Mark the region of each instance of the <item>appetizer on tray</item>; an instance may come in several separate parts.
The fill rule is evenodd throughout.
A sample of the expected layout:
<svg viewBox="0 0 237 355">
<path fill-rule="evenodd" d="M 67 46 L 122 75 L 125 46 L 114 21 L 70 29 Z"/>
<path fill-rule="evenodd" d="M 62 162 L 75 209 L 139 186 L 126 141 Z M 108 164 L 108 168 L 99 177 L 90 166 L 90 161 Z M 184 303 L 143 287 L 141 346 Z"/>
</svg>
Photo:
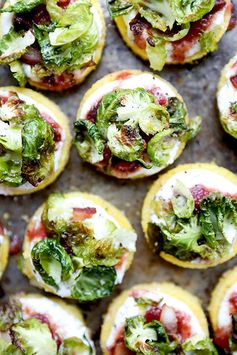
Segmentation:
<svg viewBox="0 0 237 355">
<path fill-rule="evenodd" d="M 149 60 L 151 68 L 157 70 L 161 70 L 165 64 L 180 64 L 189 63 L 194 61 L 217 49 L 217 44 L 227 30 L 231 18 L 232 10 L 232 4 L 230 0 L 197 0 L 191 1 L 171 0 L 173 1 L 165 0 L 160 1 L 150 0 L 144 1 L 140 0 L 136 1 L 130 0 L 108 0 L 108 8 L 111 16 L 115 21 L 121 35 L 126 43 L 133 51 L 136 54 L 145 60 Z"/>
<path fill-rule="evenodd" d="M 193 354 L 218 355 L 209 337 L 207 321 L 198 299 L 188 292 L 173 284 L 169 283 L 162 283 L 160 284 L 152 283 L 138 285 L 129 290 L 125 291 L 113 301 L 104 320 L 101 335 L 101 346 L 104 355 L 123 355 L 142 354 L 146 355 L 169 354 Z"/>
<path fill-rule="evenodd" d="M 154 174 L 171 164 L 180 156 L 188 140 L 194 137 L 200 129 L 201 123 L 200 116 L 193 120 L 189 120 L 186 106 L 182 98 L 173 86 L 165 80 L 151 73 L 137 70 L 124 70 L 107 75 L 95 83 L 86 93 L 80 105 L 74 127 L 76 132 L 75 143 L 79 154 L 83 161 L 93 164 L 98 170 L 118 178 L 138 178 Z"/>
<path fill-rule="evenodd" d="M 237 138 L 237 55 L 235 55 L 224 68 L 221 74 L 220 80 L 218 86 L 217 97 L 217 101 L 219 112 L 220 120 L 223 127 L 226 132 L 231 135 L 235 138 Z"/>
<path fill-rule="evenodd" d="M 63 170 L 68 160 L 71 143 L 71 137 L 67 118 L 55 104 L 40 94 L 28 89 L 13 87 L 1 87 L 0 92 L 0 194 L 5 195 L 17 195 L 31 193 L 44 188 L 55 180 Z"/>
<path fill-rule="evenodd" d="M 189 268 L 208 268 L 224 262 L 235 256 L 237 252 L 237 177 L 232 173 L 226 169 L 217 166 L 213 164 L 201 164 L 197 163 L 178 166 L 160 177 L 152 186 L 145 199 L 142 212 L 142 225 L 147 240 L 154 252 L 159 253 L 161 257 L 170 262 L 179 266 Z"/>
<path fill-rule="evenodd" d="M 0 280 L 7 265 L 9 253 L 9 237 L 8 237 L 6 229 L 4 227 L 0 221 Z"/>
<path fill-rule="evenodd" d="M 22 293 L 11 296 L 5 303 L 0 304 L 0 314 L 1 318 L 0 325 L 0 354 L 14 354 L 19 355 L 23 354 L 48 355 L 61 355 L 65 354 L 82 355 L 94 355 L 95 353 L 93 342 L 91 341 L 89 331 L 86 326 L 79 308 L 68 304 L 56 298 L 48 298 L 38 294 L 27 294 Z"/>
<path fill-rule="evenodd" d="M 42 89 L 56 91 L 64 90 L 82 82 L 91 71 L 95 69 L 101 57 L 105 39 L 105 24 L 102 11 L 97 0 L 61 0 L 57 1 L 53 0 L 15 0 L 17 1 L 7 0 L 4 6 L 0 11 L 0 64 L 8 64 L 13 75 L 22 87 L 28 82 L 33 86 Z"/>
<path fill-rule="evenodd" d="M 213 330 L 214 342 L 220 349 L 223 353 L 228 354 L 235 354 L 237 347 L 237 338 L 236 334 L 237 330 L 237 266 L 231 270 L 227 271 L 221 278 L 215 288 L 212 294 L 211 301 L 209 306 L 209 310 L 210 318 Z"/>
<path fill-rule="evenodd" d="M 51 194 L 45 204 L 37 210 L 30 221 L 26 231 L 23 247 L 22 271 L 30 280 L 32 284 L 61 297 L 78 299 L 80 301 L 90 301 L 110 295 L 115 285 L 121 283 L 125 272 L 131 264 L 135 250 L 136 235 L 129 222 L 120 211 L 104 200 L 96 196 L 84 193 L 76 192 L 64 194 Z"/>
</svg>

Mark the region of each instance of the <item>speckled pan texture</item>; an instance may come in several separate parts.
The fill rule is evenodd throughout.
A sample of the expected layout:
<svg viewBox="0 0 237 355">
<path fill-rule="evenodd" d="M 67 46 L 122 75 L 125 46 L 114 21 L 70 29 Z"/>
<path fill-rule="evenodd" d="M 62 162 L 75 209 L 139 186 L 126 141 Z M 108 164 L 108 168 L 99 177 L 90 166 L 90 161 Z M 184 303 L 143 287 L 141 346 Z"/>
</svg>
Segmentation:
<svg viewBox="0 0 237 355">
<path fill-rule="evenodd" d="M 0 214 L 7 228 L 22 239 L 27 220 L 43 202 L 50 192 L 55 191 L 79 190 L 96 194 L 104 198 L 126 213 L 139 235 L 135 257 L 133 264 L 127 273 L 122 285 L 115 290 L 112 297 L 92 304 L 82 306 L 86 316 L 88 324 L 92 330 L 94 340 L 98 343 L 102 315 L 106 310 L 109 303 L 122 289 L 130 288 L 135 284 L 140 283 L 168 281 L 177 283 L 202 299 L 204 306 L 207 306 L 211 291 L 222 273 L 237 264 L 237 256 L 229 262 L 210 270 L 191 270 L 175 267 L 159 258 L 152 255 L 145 242 L 140 223 L 140 213 L 144 197 L 151 183 L 155 180 L 156 176 L 135 181 L 118 181 L 97 172 L 88 166 L 81 163 L 74 147 L 73 148 L 68 166 L 58 180 L 48 188 L 32 195 L 19 197 L 0 197 Z M 226 134 L 220 125 L 215 101 L 217 85 L 221 69 L 237 51 L 237 27 L 224 36 L 219 45 L 219 51 L 208 56 L 195 65 L 166 67 L 160 75 L 171 82 L 178 90 L 187 104 L 191 116 L 199 114 L 203 116 L 203 127 L 197 138 L 188 144 L 184 152 L 175 165 L 193 162 L 204 162 L 215 161 L 218 165 L 226 167 L 237 174 L 237 141 Z M 80 100 L 86 91 L 94 82 L 110 72 L 128 68 L 148 70 L 148 65 L 135 56 L 126 46 L 110 20 L 104 4 L 104 11 L 107 23 L 107 39 L 104 54 L 98 67 L 79 88 L 76 87 L 63 93 L 47 93 L 48 97 L 58 104 L 69 117 L 71 128 L 75 119 Z M 16 268 L 16 257 L 12 256 L 6 272 L 1 282 L 3 291 L 1 295 L 23 291 L 34 290 Z M 0 67 L 0 86 L 17 84 L 11 78 L 7 68 Z M 235 5 L 237 9 L 237 0 L 234 0 Z M 98 347 L 98 355 L 101 353 Z"/>
</svg>

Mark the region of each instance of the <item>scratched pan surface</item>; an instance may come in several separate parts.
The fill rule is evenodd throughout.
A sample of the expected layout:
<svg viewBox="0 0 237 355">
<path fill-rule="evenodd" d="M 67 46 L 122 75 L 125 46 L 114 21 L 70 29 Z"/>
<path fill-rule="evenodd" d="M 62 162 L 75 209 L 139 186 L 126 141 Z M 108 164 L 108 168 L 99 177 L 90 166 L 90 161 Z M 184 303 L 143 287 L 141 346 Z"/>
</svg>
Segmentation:
<svg viewBox="0 0 237 355">
<path fill-rule="evenodd" d="M 209 299 L 210 293 L 222 272 L 231 267 L 237 263 L 237 257 L 221 266 L 207 270 L 186 270 L 171 265 L 152 255 L 145 243 L 140 224 L 140 213 L 144 197 L 151 183 L 155 180 L 156 176 L 142 180 L 134 181 L 118 181 L 104 176 L 96 172 L 89 167 L 81 163 L 73 146 L 69 164 L 59 179 L 48 188 L 30 196 L 16 197 L 0 197 L 0 216 L 6 224 L 11 232 L 23 239 L 26 222 L 36 209 L 52 191 L 69 191 L 80 190 L 100 195 L 112 203 L 125 213 L 134 226 L 138 234 L 137 250 L 134 261 L 124 280 L 123 284 L 114 290 L 112 297 L 90 304 L 82 305 L 83 309 L 98 349 L 98 354 L 101 354 L 98 342 L 103 314 L 106 310 L 109 303 L 120 291 L 137 283 L 155 281 L 172 281 L 191 291 L 202 300 L 204 307 L 206 307 Z M 237 141 L 226 135 L 220 126 L 218 119 L 215 99 L 216 89 L 220 71 L 224 65 L 237 50 L 237 27 L 225 35 L 219 46 L 219 51 L 205 58 L 195 65 L 166 67 L 160 75 L 171 82 L 183 96 L 186 102 L 191 115 L 203 115 L 203 127 L 198 137 L 187 146 L 182 156 L 175 164 L 213 161 L 237 173 Z M 107 73 L 128 68 L 148 70 L 148 65 L 133 55 L 131 51 L 126 47 L 108 16 L 108 13 L 104 5 L 104 11 L 107 22 L 107 39 L 103 57 L 101 63 L 95 72 L 91 74 L 84 84 L 62 94 L 58 93 L 46 93 L 50 98 L 58 104 L 69 117 L 72 129 L 78 106 L 82 97 L 88 88 L 97 80 Z M 11 257 L 7 270 L 1 283 L 2 290 L 1 296 L 20 291 L 38 291 L 30 286 L 27 280 L 21 274 L 16 265 L 16 257 Z M 16 84 L 6 68 L 0 67 L 0 86 Z M 233 1 L 237 8 L 237 0 Z"/>
</svg>

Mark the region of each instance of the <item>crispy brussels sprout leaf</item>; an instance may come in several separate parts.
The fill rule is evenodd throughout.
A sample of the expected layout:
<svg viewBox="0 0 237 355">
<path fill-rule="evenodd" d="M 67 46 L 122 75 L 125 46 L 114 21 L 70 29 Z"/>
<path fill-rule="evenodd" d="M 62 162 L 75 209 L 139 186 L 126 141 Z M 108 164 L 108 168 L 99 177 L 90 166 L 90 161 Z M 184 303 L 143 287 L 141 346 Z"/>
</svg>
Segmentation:
<svg viewBox="0 0 237 355">
<path fill-rule="evenodd" d="M 75 281 L 75 285 L 72 289 L 72 297 L 81 301 L 91 301 L 96 299 L 105 297 L 110 295 L 112 291 L 115 284 L 116 276 L 116 272 L 114 267 L 99 266 L 95 267 L 89 268 L 84 268 L 78 277 Z"/>
<path fill-rule="evenodd" d="M 195 205 L 193 197 L 190 191 L 181 181 L 177 181 L 175 186 L 174 189 L 175 194 L 171 200 L 174 212 L 177 217 L 182 218 L 189 218 L 192 216 L 194 209 Z"/>
<path fill-rule="evenodd" d="M 168 129 L 156 134 L 148 143 L 147 150 L 148 155 L 152 162 L 157 166 L 167 166 L 171 158 L 171 153 L 177 144 L 177 138 L 172 136 L 173 132 L 171 129 Z"/>
<path fill-rule="evenodd" d="M 63 9 L 59 6 L 58 5 L 58 0 L 47 0 L 46 4 L 46 8 L 49 14 L 52 21 L 57 22 L 62 18 L 63 14 Z"/>
<path fill-rule="evenodd" d="M 178 345 L 174 342 L 170 342 L 167 334 L 162 324 L 155 320 L 146 324 L 146 319 L 142 316 L 136 316 L 131 318 L 126 319 L 125 332 L 125 342 L 127 347 L 138 354 L 150 355 L 161 354 L 169 354 L 173 352 Z"/>
<path fill-rule="evenodd" d="M 42 278 L 44 282 L 53 287 L 57 288 L 61 280 L 65 280 L 68 279 L 73 271 L 73 267 L 71 258 L 57 240 L 51 239 L 45 239 L 36 243 L 33 248 L 31 252 L 32 261 L 35 268 Z"/>
<path fill-rule="evenodd" d="M 80 340 L 82 339 L 75 337 L 71 337 L 64 340 L 59 349 L 58 355 L 73 355 L 77 354 L 84 355 L 91 355 L 92 353 L 92 348 L 87 339 L 84 336 L 84 340 Z"/>
<path fill-rule="evenodd" d="M 139 125 L 142 131 L 148 135 L 153 135 L 157 133 L 162 131 L 165 127 L 168 127 L 169 119 L 169 114 L 167 110 L 163 106 L 155 104 L 150 104 L 145 107 L 145 108 L 140 110 L 140 112 Z"/>
<path fill-rule="evenodd" d="M 32 9 L 41 4 L 45 2 L 42 0 L 18 0 L 12 5 L 8 6 L 1 9 L 0 12 L 7 12 L 22 13 L 31 11 Z"/>
<path fill-rule="evenodd" d="M 154 46 L 149 44 L 146 45 L 146 52 L 149 59 L 150 65 L 150 67 L 154 70 L 156 70 L 161 71 L 163 68 L 166 62 L 167 57 L 167 53 L 164 42 L 161 40 L 157 40 L 156 42 L 155 40 Z"/>
<path fill-rule="evenodd" d="M 182 23 L 187 23 L 196 21 L 200 19 L 206 14 L 210 12 L 214 6 L 215 2 L 215 0 L 191 0 L 193 1 L 187 0 L 172 0 L 171 3 L 172 10 L 177 22 Z"/>
<path fill-rule="evenodd" d="M 14 345 L 9 342 L 5 341 L 4 339 L 0 339 L 0 354 L 5 355 L 23 355 L 23 352 Z"/>
<path fill-rule="evenodd" d="M 218 353 L 210 338 L 207 337 L 203 339 L 199 339 L 199 338 L 194 336 L 189 340 L 188 340 L 182 345 L 182 349 L 184 353 L 184 355 L 218 355 Z"/>
<path fill-rule="evenodd" d="M 21 62 L 16 60 L 10 63 L 9 64 L 10 70 L 12 73 L 14 77 L 18 82 L 21 87 L 24 87 L 26 85 L 27 81 L 27 79 L 21 63 L 19 63 Z"/>
<path fill-rule="evenodd" d="M 116 18 L 116 17 L 124 15 L 131 11 L 133 9 L 133 5 L 131 1 L 132 0 L 108 0 L 107 2 L 110 15 L 112 19 Z"/>
<path fill-rule="evenodd" d="M 27 48 L 35 42 L 35 38 L 31 30 L 29 30 L 26 32 L 22 31 L 18 32 L 16 32 L 12 27 L 9 32 L 1 37 L 0 42 L 0 64 L 7 64 L 19 58 L 26 52 Z"/>
<path fill-rule="evenodd" d="M 113 155 L 121 159 L 128 161 L 132 161 L 142 159 L 142 154 L 145 148 L 145 142 L 139 133 L 139 130 L 127 125 L 124 125 L 120 131 L 115 124 L 111 124 L 108 129 L 108 145 Z"/>
<path fill-rule="evenodd" d="M 22 320 L 22 310 L 21 305 L 18 301 L 11 300 L 11 301 L 3 303 L 0 306 L 0 332 L 4 332 L 11 328 L 12 325 Z"/>
<path fill-rule="evenodd" d="M 62 17 L 57 24 L 57 28 L 52 32 L 49 33 L 49 38 L 51 45 L 55 46 L 59 46 L 67 44 L 72 42 L 79 38 L 88 31 L 92 24 L 93 20 L 93 16 L 90 10 L 91 4 L 87 1 L 75 2 L 69 5 L 64 12 Z"/>
<path fill-rule="evenodd" d="M 170 127 L 176 131 L 174 132 L 182 132 L 182 131 L 187 129 L 186 119 L 187 115 L 187 111 L 183 102 L 181 101 L 176 97 L 173 97 L 169 98 L 167 109 L 170 115 Z"/>
<path fill-rule="evenodd" d="M 29 318 L 18 323 L 12 326 L 11 331 L 14 344 L 22 350 L 24 354 L 35 355 L 33 354 L 42 355 L 47 355 L 45 354 L 56 355 L 57 353 L 57 345 L 55 341 L 52 337 L 52 335 L 47 325 L 34 318 Z"/>
<path fill-rule="evenodd" d="M 217 34 L 219 31 L 220 30 L 220 26 L 215 26 L 212 30 L 207 32 L 203 32 L 200 38 L 200 45 L 203 52 L 207 53 L 216 51 L 218 47 L 217 42 Z"/>
</svg>

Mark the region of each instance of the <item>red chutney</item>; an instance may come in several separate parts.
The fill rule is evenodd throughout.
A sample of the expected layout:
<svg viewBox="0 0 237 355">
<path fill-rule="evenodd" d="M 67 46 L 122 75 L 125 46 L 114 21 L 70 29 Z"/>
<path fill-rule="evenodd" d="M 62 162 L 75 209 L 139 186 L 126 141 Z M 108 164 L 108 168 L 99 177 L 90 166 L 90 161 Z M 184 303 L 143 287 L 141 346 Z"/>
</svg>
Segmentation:
<svg viewBox="0 0 237 355">
<path fill-rule="evenodd" d="M 230 77 L 230 80 L 235 89 L 237 89 L 237 75 L 233 75 L 235 76 Z"/>
<path fill-rule="evenodd" d="M 116 75 L 115 79 L 118 80 L 123 80 L 127 79 L 133 75 L 134 74 L 128 71 L 124 70 L 120 72 Z"/>
<path fill-rule="evenodd" d="M 68 89 L 77 84 L 76 83 L 73 73 L 63 73 L 60 75 L 53 75 L 46 77 L 42 78 L 40 82 L 36 82 L 32 81 L 35 85 L 46 89 L 56 91 L 60 91 Z"/>
<path fill-rule="evenodd" d="M 108 353 L 108 355 L 130 355 L 134 354 L 134 352 L 129 350 L 126 346 L 124 340 L 124 334 L 123 329 L 118 335 L 116 340 L 114 344 L 111 348 L 107 349 Z"/>
<path fill-rule="evenodd" d="M 53 129 L 54 133 L 54 141 L 57 143 L 61 141 L 62 139 L 62 129 L 60 125 L 50 116 L 46 113 L 41 113 L 41 115 L 50 125 Z"/>
<path fill-rule="evenodd" d="M 168 99 L 166 95 L 162 93 L 160 88 L 156 87 L 153 88 L 147 91 L 150 92 L 153 96 L 154 94 L 155 99 L 155 103 L 162 106 L 166 106 L 168 103 Z"/>
<path fill-rule="evenodd" d="M 116 176 L 121 177 L 119 178 L 127 177 L 128 174 L 133 173 L 140 169 L 141 167 L 141 166 L 138 162 L 134 161 L 135 162 L 130 162 L 122 160 L 119 161 L 113 164 L 112 169 L 112 171 L 116 173 Z"/>
<path fill-rule="evenodd" d="M 88 207 L 86 208 L 73 208 L 73 222 L 80 222 L 85 220 L 88 219 L 92 218 L 93 216 L 96 212 L 96 208 Z"/>
<path fill-rule="evenodd" d="M 195 208 L 199 208 L 201 202 L 211 191 L 204 186 L 200 184 L 198 184 L 191 188 L 191 192 L 195 202 Z"/>
<path fill-rule="evenodd" d="M 29 240 L 34 240 L 32 239 L 38 238 L 43 239 L 47 237 L 47 233 L 45 227 L 42 222 L 43 221 L 38 221 L 33 227 L 27 231 L 27 236 Z"/>
<path fill-rule="evenodd" d="M 21 240 L 18 235 L 14 235 L 11 239 L 10 248 L 10 255 L 15 255 L 19 253 L 20 253 L 20 252 L 22 248 L 22 244 Z"/>
<path fill-rule="evenodd" d="M 211 24 L 213 20 L 213 18 L 216 14 L 218 12 L 224 8 L 226 4 L 226 0 L 217 0 L 212 10 L 201 19 L 195 22 L 191 23 L 191 26 L 189 31 L 187 35 L 183 38 L 179 40 L 172 43 L 173 47 L 173 49 L 172 58 L 174 62 L 179 63 L 183 62 L 185 59 L 186 54 L 192 46 L 194 42 L 198 40 L 201 33 L 205 32 Z"/>
</svg>

